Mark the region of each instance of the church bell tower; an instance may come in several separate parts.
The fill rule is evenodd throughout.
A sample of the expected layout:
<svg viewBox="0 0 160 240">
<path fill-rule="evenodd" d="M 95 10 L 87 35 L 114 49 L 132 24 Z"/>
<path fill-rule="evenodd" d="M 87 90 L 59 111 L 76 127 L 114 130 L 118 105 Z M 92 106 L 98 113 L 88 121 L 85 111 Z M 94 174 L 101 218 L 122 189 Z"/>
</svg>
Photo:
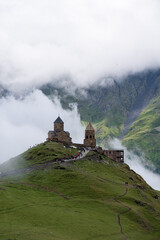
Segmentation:
<svg viewBox="0 0 160 240">
<path fill-rule="evenodd" d="M 90 147 L 95 148 L 96 146 L 95 131 L 91 123 L 90 122 L 86 128 L 85 133 L 84 145 L 87 147 Z"/>
</svg>

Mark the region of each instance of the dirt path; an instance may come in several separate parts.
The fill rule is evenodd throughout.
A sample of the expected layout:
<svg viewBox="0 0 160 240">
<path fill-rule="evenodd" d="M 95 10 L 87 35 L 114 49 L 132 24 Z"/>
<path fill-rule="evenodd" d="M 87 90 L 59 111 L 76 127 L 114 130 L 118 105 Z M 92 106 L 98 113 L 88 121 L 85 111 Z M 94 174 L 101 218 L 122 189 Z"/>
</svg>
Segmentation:
<svg viewBox="0 0 160 240">
<path fill-rule="evenodd" d="M 121 220 L 121 216 L 132 210 L 133 209 L 124 204 L 120 201 L 119 200 L 127 195 L 129 187 L 130 188 L 137 188 L 136 186 L 127 184 L 128 185 L 121 183 L 120 183 L 106 179 L 101 178 L 99 177 L 98 179 L 103 182 L 107 182 L 105 181 L 110 182 L 116 184 L 121 185 L 125 187 L 125 190 L 123 194 L 118 196 L 114 198 L 114 201 L 120 205 L 126 208 L 127 209 L 117 214 L 118 226 L 119 224 L 120 229 L 120 233 L 123 235 L 124 239 L 125 240 L 129 239 L 128 238 L 126 234 L 124 233 L 123 228 L 122 222 Z"/>
<path fill-rule="evenodd" d="M 120 212 L 117 216 L 118 222 L 119 227 L 120 225 L 120 231 L 123 236 L 124 236 L 124 240 L 128 239 L 127 235 L 125 234 L 123 230 L 123 226 L 121 220 L 121 216 L 125 214 L 130 211 L 131 211 L 131 208 L 119 201 L 119 199 L 120 199 L 127 195 L 128 191 L 128 186 L 125 187 L 125 192 L 123 194 L 116 197 L 114 199 L 115 202 L 124 207 L 127 208 L 125 211 Z"/>
<path fill-rule="evenodd" d="M 81 151 L 81 155 L 76 159 L 68 159 L 62 161 L 67 163 L 68 162 L 73 162 L 83 158 L 88 154 L 89 150 L 85 149 L 82 153 Z"/>
<path fill-rule="evenodd" d="M 104 182 L 109 182 L 123 186 L 126 186 L 126 184 L 125 183 L 121 183 L 107 179 L 105 178 L 106 179 L 99 177 L 97 177 L 98 180 Z M 128 184 L 127 186 L 129 187 L 135 187 L 133 186 Z"/>
<path fill-rule="evenodd" d="M 35 165 L 21 169 L 14 170 L 3 173 L 4 172 L 0 173 L 0 177 L 1 179 L 8 176 L 15 175 L 23 173 L 30 173 L 31 171 L 35 171 L 40 169 L 42 168 L 46 168 L 55 164 L 60 163 L 60 164 L 63 163 L 67 164 L 68 163 L 72 163 L 79 160 L 84 158 L 87 154 L 90 151 L 86 149 L 84 150 L 86 151 L 82 152 L 82 154 L 76 159 L 61 159 L 58 161 L 54 161 L 43 163 L 44 164 Z"/>
<path fill-rule="evenodd" d="M 96 177 L 98 180 L 105 183 L 105 182 L 109 182 L 113 183 L 117 185 L 117 184 L 125 187 L 125 190 L 123 194 L 119 195 L 113 199 L 116 203 L 126 208 L 126 210 L 119 213 L 117 215 L 118 224 L 120 228 L 120 233 L 123 235 L 124 239 L 125 240 L 129 239 L 128 238 L 126 234 L 125 234 L 123 230 L 123 226 L 121 220 L 121 216 L 132 210 L 132 208 L 131 208 L 119 201 L 119 200 L 127 195 L 129 187 L 130 188 L 135 188 L 135 186 L 121 183 L 107 179 L 102 178 L 100 177 Z M 86 175 L 87 176 L 88 176 L 88 173 L 87 172 L 83 170 L 84 171 L 81 171 L 77 170 L 80 172 Z M 90 175 L 92 176 L 92 174 L 89 174 Z"/>
<path fill-rule="evenodd" d="M 37 184 L 32 184 L 24 182 L 18 182 L 14 181 L 16 182 L 11 182 L 9 183 L 13 183 L 17 184 L 30 186 L 38 189 L 42 189 L 48 192 L 53 192 L 57 194 L 64 199 L 65 199 L 69 200 L 70 198 L 64 195 L 60 192 L 56 190 L 49 188 L 45 186 L 35 185 Z"/>
</svg>

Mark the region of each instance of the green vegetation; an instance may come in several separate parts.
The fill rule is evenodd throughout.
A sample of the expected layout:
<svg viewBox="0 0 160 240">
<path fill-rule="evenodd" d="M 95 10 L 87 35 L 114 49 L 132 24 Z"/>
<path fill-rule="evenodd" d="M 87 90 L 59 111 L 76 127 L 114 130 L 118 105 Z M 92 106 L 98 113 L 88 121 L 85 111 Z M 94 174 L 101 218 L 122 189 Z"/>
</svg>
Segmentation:
<svg viewBox="0 0 160 240">
<path fill-rule="evenodd" d="M 156 125 L 160 126 L 158 116 L 159 112 L 155 108 L 150 111 L 151 115 L 145 114 L 143 119 L 142 118 L 143 125 L 139 122 L 134 122 L 150 101 L 159 96 L 160 96 L 160 69 L 155 70 L 150 70 L 134 74 L 130 74 L 123 79 L 123 81 L 118 81 L 113 78 L 111 85 L 104 85 L 108 82 L 106 78 L 87 88 L 77 89 L 75 85 L 75 91 L 68 91 L 68 88 L 63 88 L 57 84 L 54 86 L 50 84 L 43 86 L 41 89 L 46 95 L 53 99 L 56 94 L 58 96 L 64 109 L 71 109 L 70 103 L 76 103 L 82 120 L 87 122 L 91 121 L 94 125 L 97 132 L 96 136 L 98 144 L 105 147 L 108 147 L 108 139 L 115 137 L 124 137 L 123 143 L 125 143 L 131 149 L 137 149 L 137 147 L 143 150 L 148 160 L 156 166 L 156 170 L 160 172 L 160 165 L 159 158 L 160 160 L 159 143 L 159 132 L 155 128 Z M 126 137 L 125 135 L 128 131 L 128 127 L 133 125 Z M 153 126 L 150 125 L 151 121 L 153 122 Z M 150 118 L 149 121 L 145 117 Z"/>
<path fill-rule="evenodd" d="M 69 159 L 77 154 L 78 150 L 73 148 L 68 148 L 63 145 L 64 144 L 53 142 L 45 142 L 43 143 L 38 145 L 34 147 L 14 158 L 1 165 L 1 169 L 4 171 L 9 171 L 15 169 L 19 169 L 27 167 L 36 165 L 37 164 L 42 164 L 48 162 L 54 161 L 58 161 L 60 159 Z"/>
<path fill-rule="evenodd" d="M 160 172 L 160 131 L 156 128 L 160 126 L 160 97 L 157 98 L 151 101 L 147 108 L 141 113 L 138 119 L 134 122 L 130 128 L 128 133 L 123 139 L 123 143 L 130 149 L 135 149 L 138 153 L 139 151 L 139 147 L 143 152 L 144 150 L 147 159 L 153 162 L 159 172 Z"/>
<path fill-rule="evenodd" d="M 98 143 L 101 144 L 102 144 L 104 140 L 107 140 L 105 139 L 109 136 L 110 137 L 119 137 L 121 133 L 121 131 L 120 127 L 108 127 L 107 125 L 107 121 L 106 119 L 98 123 L 95 123 L 94 126 L 96 130 L 96 138 Z"/>
<path fill-rule="evenodd" d="M 19 240 L 23 239 L 28 240 L 85 240 L 90 240 L 95 239 L 100 240 L 107 239 L 114 240 L 127 238 L 131 240 L 140 239 L 153 240 L 158 240 L 160 237 L 159 223 L 160 219 L 160 199 L 158 198 L 159 192 L 155 191 L 147 185 L 145 181 L 125 164 L 115 162 L 92 151 L 88 153 L 85 159 L 66 164 L 62 162 L 51 165 L 47 165 L 42 168 L 31 171 L 26 174 L 20 172 L 15 175 L 11 175 L 0 179 L 0 239 L 7 240 Z M 25 156 L 34 156 L 30 162 L 30 166 L 39 164 L 43 161 L 37 150 L 38 146 L 26 152 Z M 60 149 L 63 157 L 68 153 L 69 149 L 65 149 L 62 145 L 57 145 L 57 149 L 54 145 L 53 153 L 57 154 Z M 20 156 L 21 156 L 24 163 L 24 155 L 23 154 L 18 157 L 20 163 Z M 3 171 L 5 164 L 3 164 L 3 169 L 0 165 L 0 171 Z M 40 146 L 44 151 L 45 144 Z M 16 161 L 16 158 L 10 161 Z M 26 157 L 25 161 L 28 161 Z"/>
</svg>

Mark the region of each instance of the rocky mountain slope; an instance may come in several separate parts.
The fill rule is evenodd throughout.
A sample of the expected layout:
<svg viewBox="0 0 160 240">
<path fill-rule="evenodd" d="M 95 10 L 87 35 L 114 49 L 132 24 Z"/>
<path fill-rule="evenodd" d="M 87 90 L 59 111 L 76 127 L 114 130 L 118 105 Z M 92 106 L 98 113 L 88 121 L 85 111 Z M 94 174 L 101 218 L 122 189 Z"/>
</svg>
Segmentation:
<svg viewBox="0 0 160 240">
<path fill-rule="evenodd" d="M 150 104 L 143 110 L 138 118 L 131 126 L 127 134 L 125 135 L 123 139 L 123 143 L 130 149 L 134 148 L 137 153 L 140 154 L 140 150 L 144 151 L 147 159 L 152 159 L 153 164 L 155 165 L 158 172 L 160 173 L 160 97 L 151 100 Z"/>
<path fill-rule="evenodd" d="M 51 96 L 56 94 L 59 96 L 64 107 L 69 107 L 69 104 L 73 102 L 77 103 L 80 114 L 83 121 L 87 121 L 98 122 L 106 117 L 108 126 L 119 126 L 125 122 L 125 126 L 132 123 L 136 118 L 141 111 L 141 110 L 145 108 L 151 99 L 159 95 L 160 93 L 160 70 L 155 71 L 150 71 L 137 74 L 130 75 L 125 78 L 121 81 L 114 79 L 112 79 L 113 84 L 109 85 L 102 84 L 100 81 L 93 85 L 89 87 L 81 89 L 76 89 L 75 92 L 67 90 L 60 85 L 60 87 L 51 85 L 44 85 L 41 89 L 46 96 Z M 128 120 L 132 117 L 134 114 L 133 120 Z"/>
<path fill-rule="evenodd" d="M 62 88 L 63 83 L 59 86 L 47 85 L 42 87 L 42 91 L 48 96 L 52 98 L 56 95 L 61 99 L 62 104 L 64 108 L 70 108 L 70 103 L 76 103 L 81 117 L 82 121 L 89 121 L 93 122 L 96 128 L 97 132 L 97 139 L 99 144 L 106 141 L 110 138 L 116 137 L 124 139 L 123 143 L 127 143 L 125 136 L 126 136 L 131 126 L 137 119 L 150 102 L 152 100 L 159 96 L 160 96 L 160 70 L 153 70 L 135 74 L 131 74 L 126 77 L 120 81 L 112 78 L 112 85 L 106 85 L 107 79 L 98 82 L 93 86 L 81 89 L 77 89 L 74 91 L 69 91 L 68 88 Z M 146 147 L 142 147 L 142 149 L 146 155 L 147 159 L 152 162 L 157 164 L 155 165 L 158 167 L 158 171 L 160 171 L 159 166 L 156 162 L 159 157 L 160 159 L 160 153 L 157 153 L 156 160 L 152 154 L 148 155 Z M 132 139 L 133 148 L 134 150 L 136 145 L 140 147 L 143 145 L 143 133 L 142 131 L 138 134 L 142 134 L 138 142 L 136 138 Z M 160 118 L 158 112 L 153 110 L 152 114 L 156 115 L 156 118 Z M 157 136 L 155 132 L 156 139 L 160 136 L 157 130 Z M 151 132 L 148 132 L 148 140 Z M 132 132 L 135 130 L 133 128 Z M 130 148 L 132 145 L 130 143 Z M 154 152 L 154 146 L 153 149 Z"/>
<path fill-rule="evenodd" d="M 113 162 L 113 161 L 95 152 L 89 152 L 85 158 L 67 163 L 63 162 L 63 159 L 69 158 L 75 154 L 77 150 L 70 148 L 65 148 L 62 144 L 52 143 L 43 143 L 33 148 L 4 164 L 0 166 L 1 175 L 0 180 L 0 238 L 4 240 L 12 239 L 39 240 L 43 239 L 48 240 L 52 239 L 59 240 L 63 239 L 68 240 L 95 239 L 99 240 L 108 239 L 114 240 L 121 239 L 144 239 L 148 240 L 153 239 L 158 240 L 160 237 L 159 223 L 160 219 L 160 203 L 159 192 L 152 189 L 141 177 L 131 170 L 126 164 Z"/>
</svg>

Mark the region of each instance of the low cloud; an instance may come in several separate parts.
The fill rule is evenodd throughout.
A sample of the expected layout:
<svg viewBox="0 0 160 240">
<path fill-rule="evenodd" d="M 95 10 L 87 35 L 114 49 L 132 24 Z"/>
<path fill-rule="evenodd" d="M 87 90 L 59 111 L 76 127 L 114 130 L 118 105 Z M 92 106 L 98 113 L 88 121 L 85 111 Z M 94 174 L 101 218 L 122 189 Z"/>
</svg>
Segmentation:
<svg viewBox="0 0 160 240">
<path fill-rule="evenodd" d="M 59 100 L 56 97 L 53 102 L 46 97 L 41 91 L 36 90 L 22 98 L 16 98 L 12 96 L 5 98 L 0 99 L 0 127 L 0 144 L 1 148 L 0 155 L 0 163 L 4 162 L 10 158 L 15 156 L 26 150 L 31 146 L 38 144 L 46 140 L 48 131 L 53 129 L 53 122 L 59 114 L 64 122 L 65 126 L 65 130 L 70 132 L 73 142 L 82 143 L 84 138 L 85 127 L 81 125 L 80 118 L 75 105 L 72 110 L 64 110 L 61 105 Z M 152 171 L 144 167 L 144 155 L 140 158 L 130 151 L 129 151 L 123 146 L 119 140 L 115 139 L 109 143 L 110 147 L 117 149 L 117 148 L 125 150 L 125 161 L 130 167 L 144 178 L 149 185 L 158 190 L 160 190 L 160 176 Z"/>
<path fill-rule="evenodd" d="M 84 128 L 80 122 L 80 118 L 75 105 L 72 110 L 64 110 L 61 106 L 59 101 L 56 97 L 53 102 L 46 97 L 41 91 L 36 90 L 25 97 L 17 99 L 15 97 L 11 96 L 7 98 L 2 98 L 0 101 L 0 127 L 0 144 L 1 148 L 0 155 L 0 163 L 5 161 L 12 157 L 17 155 L 26 150 L 31 146 L 45 141 L 47 137 L 48 131 L 53 129 L 53 123 L 59 114 L 64 122 L 64 126 L 65 130 L 70 132 L 73 142 L 77 142 L 82 143 L 84 136 Z"/>
<path fill-rule="evenodd" d="M 57 1 L 53 0 L 33 0 L 0 0 L 0 83 L 10 89 L 17 91 L 21 91 L 27 88 L 35 88 L 45 83 L 65 78 L 72 79 L 76 85 L 85 86 L 92 83 L 101 78 L 112 75 L 116 76 L 120 76 L 129 72 L 134 72 L 143 70 L 149 68 L 155 68 L 160 66 L 160 1 L 158 0 L 120 0 L 101 0 L 97 1 L 91 0 L 61 0 Z"/>
<path fill-rule="evenodd" d="M 160 190 L 160 175 L 157 174 L 145 167 L 146 161 L 145 162 L 145 157 L 142 153 L 142 155 L 143 156 L 139 157 L 132 152 L 133 151 L 128 151 L 126 147 L 124 147 L 118 139 L 115 139 L 111 141 L 110 140 L 109 144 L 111 148 L 118 149 L 124 149 L 125 153 L 125 163 L 127 163 L 130 167 L 132 169 L 137 173 L 142 176 L 147 183 L 153 188 L 157 190 Z M 149 162 L 148 165 L 151 169 L 154 169 L 154 167 L 150 165 L 149 166 Z"/>
</svg>

